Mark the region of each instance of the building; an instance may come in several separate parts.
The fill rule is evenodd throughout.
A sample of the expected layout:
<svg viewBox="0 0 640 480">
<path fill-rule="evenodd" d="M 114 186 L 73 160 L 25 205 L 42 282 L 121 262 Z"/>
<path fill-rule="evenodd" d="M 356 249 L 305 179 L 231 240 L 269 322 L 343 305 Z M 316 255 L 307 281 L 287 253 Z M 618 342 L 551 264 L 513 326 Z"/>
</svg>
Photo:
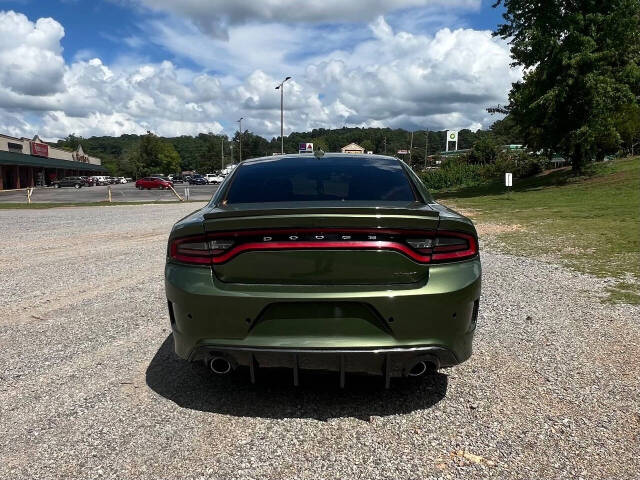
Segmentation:
<svg viewBox="0 0 640 480">
<path fill-rule="evenodd" d="M 81 146 L 74 152 L 50 146 L 44 142 L 36 135 L 31 140 L 27 138 L 17 138 L 0 134 L 0 190 L 25 188 L 40 185 L 50 185 L 53 180 L 67 176 L 92 175 L 104 175 L 106 171 L 99 158 L 89 156 L 85 154 Z"/>
<path fill-rule="evenodd" d="M 365 150 L 364 148 L 359 145 L 355 143 L 351 143 L 341 148 L 341 152 L 343 153 L 354 154 L 364 154 Z"/>
</svg>

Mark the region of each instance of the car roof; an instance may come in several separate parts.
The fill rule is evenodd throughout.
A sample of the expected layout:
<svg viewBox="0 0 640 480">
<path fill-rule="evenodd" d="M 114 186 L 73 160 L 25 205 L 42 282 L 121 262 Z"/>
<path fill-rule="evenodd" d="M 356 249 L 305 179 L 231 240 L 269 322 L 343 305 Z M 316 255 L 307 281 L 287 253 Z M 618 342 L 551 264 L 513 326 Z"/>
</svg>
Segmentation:
<svg viewBox="0 0 640 480">
<path fill-rule="evenodd" d="M 379 160 L 384 160 L 396 162 L 400 162 L 400 160 L 396 157 L 386 155 L 370 154 L 359 154 L 337 153 L 325 153 L 318 159 L 327 158 L 347 158 L 357 160 L 359 159 L 365 161 L 374 159 Z M 240 164 L 245 165 L 249 165 L 263 163 L 275 162 L 283 160 L 289 160 L 297 158 L 314 158 L 315 154 L 305 153 L 307 154 L 289 154 L 269 156 L 262 157 L 245 160 Z"/>
</svg>

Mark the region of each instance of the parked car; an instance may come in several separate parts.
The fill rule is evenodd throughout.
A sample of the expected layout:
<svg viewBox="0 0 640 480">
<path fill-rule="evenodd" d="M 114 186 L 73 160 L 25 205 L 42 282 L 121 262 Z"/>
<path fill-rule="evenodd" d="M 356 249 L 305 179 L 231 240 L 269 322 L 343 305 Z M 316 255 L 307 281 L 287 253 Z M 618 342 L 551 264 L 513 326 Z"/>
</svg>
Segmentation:
<svg viewBox="0 0 640 480">
<path fill-rule="evenodd" d="M 172 179 L 171 179 L 174 184 L 181 183 L 179 184 L 183 184 L 185 180 L 184 179 L 182 176 L 176 176 L 178 175 L 174 176 L 173 175 Z"/>
<path fill-rule="evenodd" d="M 92 177 L 84 176 L 79 177 L 83 180 L 85 186 L 91 187 L 96 185 L 96 182 L 94 178 Z"/>
<path fill-rule="evenodd" d="M 205 185 L 209 183 L 207 179 L 205 177 L 198 175 L 194 175 L 189 178 L 188 183 L 191 185 Z"/>
<path fill-rule="evenodd" d="M 85 185 L 84 181 L 81 177 L 77 176 L 68 176 L 70 177 L 65 177 L 61 179 L 53 181 L 52 184 L 55 188 L 68 187 L 73 187 L 78 189 Z"/>
<path fill-rule="evenodd" d="M 96 180 L 96 185 L 102 186 L 110 184 L 109 183 L 108 177 L 104 176 L 96 176 L 92 177 Z"/>
<path fill-rule="evenodd" d="M 173 186 L 172 182 L 159 177 L 147 177 L 137 180 L 135 185 L 137 189 L 145 189 L 149 190 L 158 188 L 159 189 L 168 189 Z"/>
<path fill-rule="evenodd" d="M 124 177 L 117 177 L 117 183 L 121 184 L 125 184 L 127 183 L 127 179 Z"/>
<path fill-rule="evenodd" d="M 435 202 L 420 180 L 403 161 L 388 156 L 331 154 L 312 156 L 302 154 L 246 160 L 235 169 L 225 187 L 218 190 L 208 205 L 177 222 L 169 235 L 165 277 L 170 322 L 176 353 L 183 359 L 205 362 L 214 373 L 223 375 L 241 366 L 248 367 L 253 382 L 258 367 L 289 367 L 297 384 L 299 368 L 335 371 L 342 386 L 349 371 L 382 375 L 388 388 L 391 377 L 420 376 L 431 370 L 458 364 L 470 357 L 478 313 L 481 284 L 481 267 L 476 230 L 469 219 Z"/>
<path fill-rule="evenodd" d="M 224 179 L 224 177 L 223 177 L 218 174 L 206 174 L 205 178 L 207 179 L 208 183 L 213 184 L 221 184 Z"/>
</svg>

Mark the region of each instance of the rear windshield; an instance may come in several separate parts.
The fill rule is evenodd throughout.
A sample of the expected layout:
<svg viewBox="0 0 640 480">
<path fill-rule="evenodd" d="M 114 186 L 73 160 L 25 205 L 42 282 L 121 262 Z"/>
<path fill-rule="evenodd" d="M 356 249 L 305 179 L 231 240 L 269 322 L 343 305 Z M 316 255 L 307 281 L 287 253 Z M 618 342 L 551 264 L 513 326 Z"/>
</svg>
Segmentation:
<svg viewBox="0 0 640 480">
<path fill-rule="evenodd" d="M 390 158 L 352 157 L 311 157 L 301 157 L 283 158 L 243 164 L 235 174 L 226 198 L 228 204 L 237 203 L 286 202 L 295 201 L 403 201 L 412 202 L 416 199 L 408 178 L 400 162 Z"/>
</svg>

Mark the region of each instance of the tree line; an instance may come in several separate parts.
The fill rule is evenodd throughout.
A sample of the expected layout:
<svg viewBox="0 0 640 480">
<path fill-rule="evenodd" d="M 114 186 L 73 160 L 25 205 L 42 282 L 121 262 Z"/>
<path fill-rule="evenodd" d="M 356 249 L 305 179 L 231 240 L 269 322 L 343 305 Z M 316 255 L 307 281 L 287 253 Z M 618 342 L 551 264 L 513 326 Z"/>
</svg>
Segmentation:
<svg viewBox="0 0 640 480">
<path fill-rule="evenodd" d="M 220 170 L 230 163 L 237 163 L 240 158 L 240 139 L 243 159 L 268 156 L 281 151 L 280 137 L 274 137 L 269 140 L 246 129 L 241 135 L 237 131 L 233 137 L 205 132 L 195 136 L 161 137 L 149 132 L 143 135 L 104 136 L 85 138 L 72 134 L 57 142 L 58 147 L 75 149 L 80 143 L 86 153 L 101 159 L 112 175 L 138 177 L 156 173 L 176 173 L 184 171 L 194 171 L 208 173 Z M 402 129 L 345 127 L 337 129 L 317 129 L 307 132 L 294 132 L 284 138 L 284 153 L 297 153 L 299 143 L 313 142 L 315 150 L 329 152 L 339 152 L 340 148 L 353 142 L 377 154 L 397 155 L 418 168 L 424 164 L 425 155 L 435 155 L 445 150 L 446 132 L 425 130 L 413 131 L 413 148 L 411 148 L 412 132 Z M 495 123 L 489 130 L 476 132 L 466 129 L 459 131 L 458 149 L 470 149 L 479 141 L 486 143 L 489 137 L 491 145 L 518 143 L 519 139 L 508 122 L 502 120 Z M 411 154 L 398 155 L 399 150 L 410 150 Z"/>
</svg>

